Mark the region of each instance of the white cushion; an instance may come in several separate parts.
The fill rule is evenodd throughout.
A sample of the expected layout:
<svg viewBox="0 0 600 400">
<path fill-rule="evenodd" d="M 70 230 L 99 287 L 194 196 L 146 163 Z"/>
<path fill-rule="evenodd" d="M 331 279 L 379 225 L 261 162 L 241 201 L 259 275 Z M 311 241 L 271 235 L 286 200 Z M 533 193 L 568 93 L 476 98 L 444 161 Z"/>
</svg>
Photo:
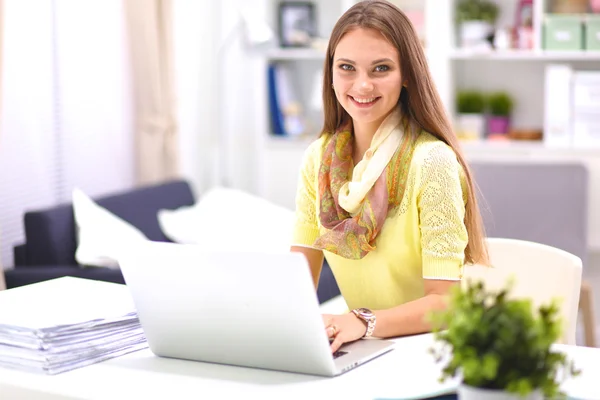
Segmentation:
<svg viewBox="0 0 600 400">
<path fill-rule="evenodd" d="M 77 246 L 75 258 L 78 263 L 84 266 L 93 266 L 115 268 L 119 267 L 117 260 L 120 253 L 132 243 L 147 240 L 146 236 L 138 229 L 96 203 L 82 191 L 76 188 L 73 192 L 73 204 L 74 214 L 77 230 Z"/>
<path fill-rule="evenodd" d="M 159 210 L 158 219 L 162 232 L 173 242 L 198 245 L 208 250 L 223 251 L 249 251 L 272 252 L 289 251 L 291 242 L 294 217 L 294 212 L 259 197 L 240 190 L 218 187 L 210 190 L 193 206 L 183 207 L 176 210 Z"/>
</svg>

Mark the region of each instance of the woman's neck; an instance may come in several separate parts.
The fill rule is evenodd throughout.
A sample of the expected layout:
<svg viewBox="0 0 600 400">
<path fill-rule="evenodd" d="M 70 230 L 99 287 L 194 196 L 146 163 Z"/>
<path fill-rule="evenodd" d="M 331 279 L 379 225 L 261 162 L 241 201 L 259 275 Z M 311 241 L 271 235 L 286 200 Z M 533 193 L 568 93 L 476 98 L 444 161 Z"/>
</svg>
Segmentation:
<svg viewBox="0 0 600 400">
<path fill-rule="evenodd" d="M 354 151 L 353 158 L 355 165 L 362 160 L 364 154 L 368 150 L 371 145 L 372 140 L 376 132 L 380 125 L 381 121 L 377 121 L 368 123 L 359 123 L 353 120 L 354 147 Z"/>
</svg>

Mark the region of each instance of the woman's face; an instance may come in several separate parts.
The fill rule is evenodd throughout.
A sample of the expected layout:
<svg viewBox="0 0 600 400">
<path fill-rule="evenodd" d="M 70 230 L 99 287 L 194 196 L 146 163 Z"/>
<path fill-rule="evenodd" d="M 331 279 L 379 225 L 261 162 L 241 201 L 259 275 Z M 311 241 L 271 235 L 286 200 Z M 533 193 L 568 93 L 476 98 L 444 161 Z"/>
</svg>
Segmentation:
<svg viewBox="0 0 600 400">
<path fill-rule="evenodd" d="M 357 28 L 347 33 L 342 37 L 335 50 L 333 60 L 333 83 L 337 99 L 342 106 L 352 118 L 355 123 L 380 123 L 397 105 L 402 87 L 402 79 L 400 70 L 398 50 L 378 31 L 373 29 Z"/>
</svg>

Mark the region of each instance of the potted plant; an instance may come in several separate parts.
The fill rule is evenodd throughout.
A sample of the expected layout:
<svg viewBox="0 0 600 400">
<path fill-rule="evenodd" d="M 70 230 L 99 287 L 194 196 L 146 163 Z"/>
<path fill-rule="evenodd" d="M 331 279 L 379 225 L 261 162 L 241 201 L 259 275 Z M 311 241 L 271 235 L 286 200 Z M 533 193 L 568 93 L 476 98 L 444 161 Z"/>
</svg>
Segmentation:
<svg viewBox="0 0 600 400">
<path fill-rule="evenodd" d="M 484 112 L 486 105 L 486 100 L 484 95 L 480 92 L 472 90 L 467 90 L 463 91 L 459 91 L 456 98 L 457 114 L 456 126 L 457 130 L 457 135 L 460 139 L 465 140 L 482 139 L 485 128 L 485 121 Z"/>
<path fill-rule="evenodd" d="M 436 344 L 432 350 L 437 362 L 446 361 L 440 380 L 460 376 L 462 381 L 458 389 L 458 398 L 462 400 L 509 400 L 516 399 L 539 400 L 563 395 L 559 388 L 561 381 L 579 373 L 565 355 L 551 349 L 560 336 L 561 325 L 558 316 L 559 309 L 555 302 L 540 308 L 534 313 L 530 299 L 509 299 L 510 285 L 498 291 L 487 291 L 483 282 L 469 283 L 463 288 L 457 286 L 450 296 L 448 309 L 432 314 Z"/>
<path fill-rule="evenodd" d="M 456 20 L 459 27 L 461 47 L 476 47 L 484 45 L 490 48 L 488 38 L 493 32 L 495 23 L 498 16 L 498 5 L 490 0 L 461 0 L 457 3 L 456 10 Z"/>
<path fill-rule="evenodd" d="M 510 95 L 504 92 L 491 93 L 487 101 L 489 110 L 488 125 L 488 134 L 490 139 L 496 137 L 505 138 L 509 130 L 510 124 L 510 117 L 513 107 L 513 101 Z"/>
</svg>

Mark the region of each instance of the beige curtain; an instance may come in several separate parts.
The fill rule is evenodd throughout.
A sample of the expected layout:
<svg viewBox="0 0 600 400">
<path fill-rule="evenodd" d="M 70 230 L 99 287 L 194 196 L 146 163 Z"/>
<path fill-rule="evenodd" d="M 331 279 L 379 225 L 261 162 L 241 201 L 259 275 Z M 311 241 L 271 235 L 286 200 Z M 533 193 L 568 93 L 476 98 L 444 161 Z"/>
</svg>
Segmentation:
<svg viewBox="0 0 600 400">
<path fill-rule="evenodd" d="M 3 52 L 3 35 L 4 17 L 3 0 L 0 0 L 0 126 L 1 128 L 2 100 L 2 91 L 1 91 L 3 75 L 2 74 L 2 66 L 3 60 L 2 56 Z M 1 254 L 0 257 L 0 291 L 6 288 L 4 273 L 4 269 L 2 263 Z M 2 236 L 0 231 L 0 241 Z M 0 134 L 1 137 L 1 131 Z"/>
<path fill-rule="evenodd" d="M 173 13 L 171 0 L 124 0 L 126 21 L 132 70 L 133 96 L 135 104 L 135 142 L 137 183 L 142 184 L 152 184 L 178 177 L 178 154 L 177 125 L 175 119 L 175 109 L 173 67 L 173 42 L 172 23 Z"/>
</svg>

